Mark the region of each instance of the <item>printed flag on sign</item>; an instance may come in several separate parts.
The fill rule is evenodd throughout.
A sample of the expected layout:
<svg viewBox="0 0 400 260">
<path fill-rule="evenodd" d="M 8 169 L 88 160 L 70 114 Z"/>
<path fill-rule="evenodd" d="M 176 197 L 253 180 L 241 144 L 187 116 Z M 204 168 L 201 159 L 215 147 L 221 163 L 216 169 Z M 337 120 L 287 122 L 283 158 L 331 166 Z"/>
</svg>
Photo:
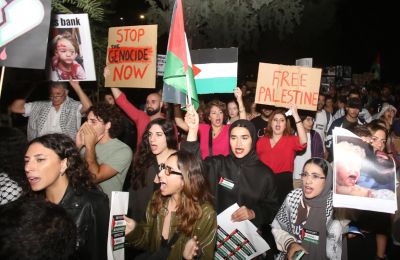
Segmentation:
<svg viewBox="0 0 400 260">
<path fill-rule="evenodd" d="M 163 100 L 174 103 L 179 103 L 183 105 L 187 103 L 192 103 L 196 110 L 199 106 L 199 102 L 196 90 L 192 66 L 187 40 L 184 28 L 183 9 L 181 0 L 176 0 L 173 12 L 169 37 L 166 62 L 164 73 L 164 82 Z M 186 95 L 188 100 L 188 101 L 182 104 L 182 100 L 176 100 L 174 101 L 164 95 L 171 93 L 171 89 L 175 90 Z M 164 92 L 169 87 L 169 91 Z"/>
</svg>

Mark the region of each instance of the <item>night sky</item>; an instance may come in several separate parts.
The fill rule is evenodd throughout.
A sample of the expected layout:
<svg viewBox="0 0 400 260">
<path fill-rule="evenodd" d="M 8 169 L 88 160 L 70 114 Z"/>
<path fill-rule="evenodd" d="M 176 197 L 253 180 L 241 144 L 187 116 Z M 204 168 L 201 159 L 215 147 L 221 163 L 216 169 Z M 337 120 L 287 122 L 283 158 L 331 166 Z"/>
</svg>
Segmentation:
<svg viewBox="0 0 400 260">
<path fill-rule="evenodd" d="M 314 67 L 322 67 L 330 65 L 351 65 L 354 73 L 360 73 L 369 71 L 372 63 L 379 52 L 381 56 L 381 73 L 383 81 L 396 83 L 400 81 L 397 75 L 397 64 L 400 59 L 400 40 L 395 39 L 395 34 L 399 29 L 398 10 L 395 6 L 395 1 L 323 0 L 304 0 L 305 7 L 301 23 L 292 35 L 287 36 L 284 40 L 280 40 L 274 32 L 263 32 L 258 51 L 240 51 L 239 60 L 239 74 L 257 74 L 258 62 L 265 62 L 292 65 L 297 58 L 314 57 Z M 145 23 L 137 17 L 141 13 L 145 13 L 146 5 L 143 0 L 136 1 L 120 0 L 114 4 L 118 12 L 113 20 L 116 25 L 131 25 Z M 158 39 L 162 50 L 166 45 L 166 39 Z M 119 17 L 124 17 L 124 21 L 118 21 Z M 229 46 L 207 46 L 208 48 Z"/>
</svg>

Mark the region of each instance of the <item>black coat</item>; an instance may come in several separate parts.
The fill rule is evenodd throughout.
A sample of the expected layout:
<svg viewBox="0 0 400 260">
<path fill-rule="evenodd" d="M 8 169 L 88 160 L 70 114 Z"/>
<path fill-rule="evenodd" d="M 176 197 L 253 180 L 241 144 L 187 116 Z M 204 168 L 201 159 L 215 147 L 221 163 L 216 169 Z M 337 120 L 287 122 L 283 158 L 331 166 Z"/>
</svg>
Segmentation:
<svg viewBox="0 0 400 260">
<path fill-rule="evenodd" d="M 59 205 L 65 209 L 72 218 L 77 226 L 78 234 L 77 255 L 78 259 L 87 260 L 107 260 L 107 245 L 108 229 L 110 209 L 107 195 L 100 191 L 94 190 L 88 190 L 81 188 L 74 189 L 71 185 L 69 185 Z"/>
<path fill-rule="evenodd" d="M 157 162 L 155 159 L 149 166 L 145 176 L 145 186 L 140 187 L 135 190 L 130 186 L 129 193 L 129 202 L 128 215 L 136 221 L 138 222 L 146 220 L 146 210 L 149 203 L 153 195 L 154 191 L 159 190 L 159 185 L 154 182 L 155 177 L 159 171 Z"/>
<path fill-rule="evenodd" d="M 212 193 L 215 196 L 216 208 L 217 213 L 220 213 L 236 202 L 239 206 L 245 206 L 255 212 L 256 217 L 252 221 L 255 226 L 261 231 L 267 229 L 274 218 L 280 206 L 278 203 L 277 191 L 272 170 L 261 162 L 253 149 L 245 158 L 240 159 L 236 158 L 232 155 L 225 156 L 219 155 L 206 158 L 203 162 L 206 168 L 207 175 L 210 183 Z M 181 145 L 181 149 L 196 154 L 200 157 L 200 148 L 198 142 L 186 142 Z M 222 178 L 234 184 L 232 189 L 225 186 L 221 185 Z"/>
</svg>

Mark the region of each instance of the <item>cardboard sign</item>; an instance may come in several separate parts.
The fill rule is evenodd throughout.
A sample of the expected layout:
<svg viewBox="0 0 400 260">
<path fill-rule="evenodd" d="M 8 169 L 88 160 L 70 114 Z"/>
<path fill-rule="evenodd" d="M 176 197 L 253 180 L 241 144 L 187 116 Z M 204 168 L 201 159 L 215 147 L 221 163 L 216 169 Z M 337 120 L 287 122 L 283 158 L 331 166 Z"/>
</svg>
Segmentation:
<svg viewBox="0 0 400 260">
<path fill-rule="evenodd" d="M 109 28 L 107 56 L 106 64 L 110 70 L 110 75 L 106 77 L 105 86 L 110 87 L 144 88 L 155 88 L 156 76 L 157 50 L 157 25 L 144 25 L 142 26 L 115 27 Z"/>
<path fill-rule="evenodd" d="M 321 76 L 321 69 L 309 68 L 294 66 L 289 66 L 264 63 L 260 63 L 259 67 L 255 103 L 262 104 L 271 105 L 279 107 L 289 107 L 290 103 L 296 104 L 299 109 L 302 109 L 315 111 L 317 106 Z"/>
<path fill-rule="evenodd" d="M 68 81 L 71 79 L 79 81 L 96 81 L 95 69 L 90 30 L 88 15 L 86 14 L 57 14 L 52 20 L 51 36 L 51 41 L 49 44 L 49 66 L 48 70 L 50 80 L 55 81 Z"/>
<path fill-rule="evenodd" d="M 0 66 L 37 69 L 45 69 L 48 35 L 50 22 L 51 0 L 8 1 L 0 0 Z"/>
</svg>

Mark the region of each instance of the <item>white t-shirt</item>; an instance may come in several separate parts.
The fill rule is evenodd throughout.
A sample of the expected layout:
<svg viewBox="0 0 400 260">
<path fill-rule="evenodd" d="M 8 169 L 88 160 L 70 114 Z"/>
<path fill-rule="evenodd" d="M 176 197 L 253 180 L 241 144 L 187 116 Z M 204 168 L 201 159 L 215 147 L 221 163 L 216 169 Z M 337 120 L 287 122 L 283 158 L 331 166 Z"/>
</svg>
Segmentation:
<svg viewBox="0 0 400 260">
<path fill-rule="evenodd" d="M 301 155 L 297 155 L 295 158 L 294 162 L 293 179 L 301 179 L 300 175 L 302 172 L 304 164 L 307 160 L 311 158 L 311 134 L 309 133 L 307 133 L 307 146 L 304 153 Z"/>
<path fill-rule="evenodd" d="M 315 123 L 314 121 L 313 129 L 318 132 L 323 142 L 325 141 L 326 133 L 328 130 L 328 126 L 331 124 L 332 120 L 332 116 L 330 113 L 323 109 L 322 111 L 318 111 L 316 114 Z M 327 114 L 329 114 L 329 121 L 327 115 Z"/>
</svg>

